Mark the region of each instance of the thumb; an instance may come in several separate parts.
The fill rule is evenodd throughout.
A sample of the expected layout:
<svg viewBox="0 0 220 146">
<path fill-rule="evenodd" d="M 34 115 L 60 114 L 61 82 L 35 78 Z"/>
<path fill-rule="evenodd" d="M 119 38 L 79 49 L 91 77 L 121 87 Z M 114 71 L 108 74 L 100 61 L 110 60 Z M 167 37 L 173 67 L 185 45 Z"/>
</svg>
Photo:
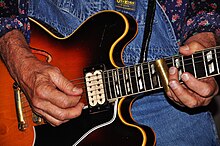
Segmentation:
<svg viewBox="0 0 220 146">
<path fill-rule="evenodd" d="M 52 79 L 53 82 L 57 88 L 63 92 L 68 95 L 81 95 L 83 91 L 82 88 L 79 88 L 73 85 L 74 84 L 67 79 L 61 74 L 58 74 L 55 79 Z"/>
<path fill-rule="evenodd" d="M 179 48 L 179 52 L 184 55 L 187 56 L 191 55 L 197 51 L 204 50 L 205 48 L 203 45 L 195 41 L 193 41 L 189 43 L 184 45 Z"/>
</svg>

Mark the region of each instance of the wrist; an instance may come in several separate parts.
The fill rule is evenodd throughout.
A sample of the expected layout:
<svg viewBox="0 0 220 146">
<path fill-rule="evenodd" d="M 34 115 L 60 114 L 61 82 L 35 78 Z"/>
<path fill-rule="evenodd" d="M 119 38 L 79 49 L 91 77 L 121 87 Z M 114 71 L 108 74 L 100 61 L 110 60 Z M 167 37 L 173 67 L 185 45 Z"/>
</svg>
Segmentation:
<svg viewBox="0 0 220 146">
<path fill-rule="evenodd" d="M 35 59 L 35 56 L 32 54 L 28 44 L 27 43 L 22 33 L 18 30 L 12 30 L 0 38 L 0 53 L 1 57 L 7 68 L 10 74 L 15 81 L 18 81 L 18 78 L 21 76 L 23 68 L 26 66 L 28 66 L 28 61 L 26 60 Z"/>
</svg>

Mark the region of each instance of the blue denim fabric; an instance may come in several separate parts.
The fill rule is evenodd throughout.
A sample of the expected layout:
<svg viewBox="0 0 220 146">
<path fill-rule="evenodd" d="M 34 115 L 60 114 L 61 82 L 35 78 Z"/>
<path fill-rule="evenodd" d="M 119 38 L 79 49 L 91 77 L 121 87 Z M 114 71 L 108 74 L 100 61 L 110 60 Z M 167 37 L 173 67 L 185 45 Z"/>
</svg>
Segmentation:
<svg viewBox="0 0 220 146">
<path fill-rule="evenodd" d="M 153 128 L 157 137 L 157 146 L 214 146 L 218 145 L 217 136 L 214 123 L 211 114 L 208 112 L 197 112 L 193 113 L 189 111 L 183 111 L 172 105 L 166 98 L 163 92 L 158 92 L 141 98 L 134 103 L 132 109 L 132 114 L 135 120 L 139 123 L 147 125 Z M 147 0 L 137 1 L 135 12 L 121 9 L 115 7 L 115 0 L 52 0 L 30 0 L 29 15 L 45 22 L 57 29 L 61 33 L 66 36 L 72 32 L 87 18 L 91 15 L 101 10 L 108 9 L 112 9 L 131 14 L 137 21 L 139 32 L 137 36 L 126 48 L 123 55 L 124 61 L 126 65 L 131 65 L 138 62 L 140 53 L 145 21 L 145 14 L 147 7 Z M 178 53 L 178 47 L 173 29 L 169 20 L 159 4 L 157 2 L 156 12 L 147 60 L 153 60 L 157 58 L 169 56 Z"/>
</svg>

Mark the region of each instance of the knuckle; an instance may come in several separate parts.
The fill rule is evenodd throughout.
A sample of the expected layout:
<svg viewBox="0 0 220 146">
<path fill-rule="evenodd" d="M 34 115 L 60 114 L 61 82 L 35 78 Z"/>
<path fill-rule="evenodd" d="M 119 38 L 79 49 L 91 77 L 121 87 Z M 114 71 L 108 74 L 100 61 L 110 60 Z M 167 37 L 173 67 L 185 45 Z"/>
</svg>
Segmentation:
<svg viewBox="0 0 220 146">
<path fill-rule="evenodd" d="M 197 107 L 198 103 L 198 101 L 196 100 L 191 100 L 186 104 L 189 108 L 193 108 Z"/>
<path fill-rule="evenodd" d="M 48 68 L 48 73 L 52 75 L 56 74 L 54 75 L 59 74 L 61 73 L 61 72 L 59 68 L 57 67 L 53 67 L 49 69 Z"/>
<path fill-rule="evenodd" d="M 63 112 L 59 111 L 57 114 L 57 118 L 62 121 L 64 121 L 66 118 L 66 114 Z"/>
<path fill-rule="evenodd" d="M 35 109 L 36 108 L 40 109 L 41 107 L 41 103 L 39 102 L 40 101 L 35 98 L 32 98 L 32 99 L 31 103 L 32 101 L 32 105 Z"/>
<path fill-rule="evenodd" d="M 210 88 L 206 88 L 202 90 L 201 93 L 202 96 L 207 97 L 211 95 L 212 91 L 212 89 Z"/>
<path fill-rule="evenodd" d="M 64 98 L 62 98 L 61 105 L 60 103 L 61 108 L 66 108 L 70 107 L 70 105 L 69 101 Z"/>
</svg>

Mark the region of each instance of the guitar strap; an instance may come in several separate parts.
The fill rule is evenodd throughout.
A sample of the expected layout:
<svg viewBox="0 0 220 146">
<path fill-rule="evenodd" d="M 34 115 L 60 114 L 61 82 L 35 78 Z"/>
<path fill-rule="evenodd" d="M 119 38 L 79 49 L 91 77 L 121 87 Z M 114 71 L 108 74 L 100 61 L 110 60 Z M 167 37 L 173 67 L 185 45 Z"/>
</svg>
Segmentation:
<svg viewBox="0 0 220 146">
<path fill-rule="evenodd" d="M 156 0 L 148 0 L 148 5 L 146 17 L 145 24 L 144 34 L 143 39 L 141 51 L 139 63 L 141 63 L 145 61 L 145 57 L 147 56 L 149 44 L 152 31 L 154 17 L 155 13 L 156 5 Z"/>
</svg>

